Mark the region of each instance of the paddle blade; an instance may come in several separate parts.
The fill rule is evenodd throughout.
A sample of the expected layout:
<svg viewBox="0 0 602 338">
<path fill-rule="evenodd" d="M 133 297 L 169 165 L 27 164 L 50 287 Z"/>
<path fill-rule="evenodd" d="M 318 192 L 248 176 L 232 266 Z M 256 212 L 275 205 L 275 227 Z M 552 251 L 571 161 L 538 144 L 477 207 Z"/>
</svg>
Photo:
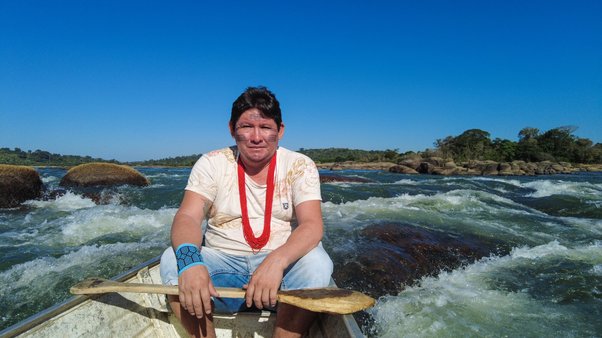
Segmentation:
<svg viewBox="0 0 602 338">
<path fill-rule="evenodd" d="M 308 289 L 280 291 L 278 294 L 278 301 L 285 303 L 315 312 L 319 312 L 335 314 L 348 314 L 363 310 L 373 306 L 376 301 L 372 298 L 357 291 L 335 288 L 320 288 L 316 289 Z"/>
</svg>

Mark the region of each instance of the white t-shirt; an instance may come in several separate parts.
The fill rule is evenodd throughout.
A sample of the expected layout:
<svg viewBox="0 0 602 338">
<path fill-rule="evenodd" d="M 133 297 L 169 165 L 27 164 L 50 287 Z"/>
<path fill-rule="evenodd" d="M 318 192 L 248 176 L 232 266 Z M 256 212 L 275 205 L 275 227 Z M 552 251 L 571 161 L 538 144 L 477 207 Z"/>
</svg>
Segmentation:
<svg viewBox="0 0 602 338">
<path fill-rule="evenodd" d="M 237 173 L 237 147 L 233 146 L 205 154 L 194 165 L 185 189 L 199 194 L 213 202 L 208 215 L 208 224 L 205 236 L 205 245 L 233 255 L 246 255 L 253 252 L 243 236 Z M 271 233 L 268 242 L 260 251 L 272 251 L 286 242 L 292 230 L 291 221 L 294 216 L 294 207 L 305 201 L 312 200 L 321 200 L 319 175 L 315 163 L 305 155 L 279 147 L 277 151 L 276 177 L 272 210 Z M 266 195 L 267 185 L 259 185 L 246 175 L 246 190 L 249 222 L 256 238 L 263 233 Z"/>
</svg>

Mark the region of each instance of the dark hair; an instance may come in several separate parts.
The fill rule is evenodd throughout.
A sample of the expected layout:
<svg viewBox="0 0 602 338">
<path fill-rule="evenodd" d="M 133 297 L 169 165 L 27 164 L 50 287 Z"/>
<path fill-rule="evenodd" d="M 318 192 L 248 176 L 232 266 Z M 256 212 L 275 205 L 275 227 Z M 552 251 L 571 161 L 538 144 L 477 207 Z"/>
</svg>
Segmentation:
<svg viewBox="0 0 602 338">
<path fill-rule="evenodd" d="M 230 125 L 234 128 L 238 120 L 243 113 L 248 110 L 254 108 L 258 109 L 261 113 L 263 117 L 270 118 L 274 120 L 279 131 L 282 121 L 281 111 L 279 103 L 274 94 L 265 87 L 261 86 L 256 87 L 249 87 L 233 102 L 230 121 Z"/>
</svg>

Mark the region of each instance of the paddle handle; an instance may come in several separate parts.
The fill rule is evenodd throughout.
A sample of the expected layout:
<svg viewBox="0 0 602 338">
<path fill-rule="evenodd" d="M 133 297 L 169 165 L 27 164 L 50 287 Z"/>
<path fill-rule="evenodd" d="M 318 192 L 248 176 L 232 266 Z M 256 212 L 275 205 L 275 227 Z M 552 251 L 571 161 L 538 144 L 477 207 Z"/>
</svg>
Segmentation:
<svg viewBox="0 0 602 338">
<path fill-rule="evenodd" d="M 129 283 L 118 282 L 107 280 L 96 279 L 94 280 L 87 280 L 74 286 L 70 290 L 72 294 L 102 294 L 112 292 L 150 293 L 154 293 L 170 295 L 178 295 L 179 293 L 178 286 L 157 284 Z M 237 288 L 216 287 L 219 297 L 230 298 L 245 298 L 245 290 Z"/>
</svg>

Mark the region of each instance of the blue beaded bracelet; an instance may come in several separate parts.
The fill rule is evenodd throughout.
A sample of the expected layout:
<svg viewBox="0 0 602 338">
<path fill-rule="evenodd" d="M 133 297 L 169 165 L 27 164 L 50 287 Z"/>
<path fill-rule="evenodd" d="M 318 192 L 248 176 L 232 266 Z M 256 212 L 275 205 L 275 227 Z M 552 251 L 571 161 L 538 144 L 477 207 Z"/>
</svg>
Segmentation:
<svg viewBox="0 0 602 338">
<path fill-rule="evenodd" d="M 180 276 L 182 272 L 193 266 L 198 265 L 205 265 L 202 258 L 201 254 L 197 246 L 188 242 L 183 244 L 179 245 L 175 252 L 176 257 L 177 261 L 178 275 Z"/>
</svg>

